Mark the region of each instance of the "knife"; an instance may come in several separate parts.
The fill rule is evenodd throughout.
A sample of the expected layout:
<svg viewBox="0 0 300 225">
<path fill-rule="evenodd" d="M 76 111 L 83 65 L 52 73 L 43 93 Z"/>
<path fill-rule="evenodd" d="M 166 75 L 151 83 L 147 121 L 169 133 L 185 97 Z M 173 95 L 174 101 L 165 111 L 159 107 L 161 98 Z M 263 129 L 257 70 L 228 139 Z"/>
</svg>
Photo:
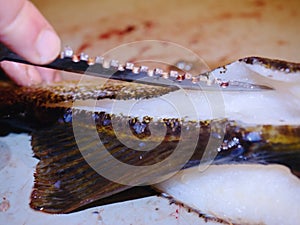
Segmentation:
<svg viewBox="0 0 300 225">
<path fill-rule="evenodd" d="M 168 86 L 176 86 L 179 88 L 200 90 L 209 91 L 250 91 L 273 90 L 269 86 L 255 84 L 233 80 L 224 80 L 220 78 L 214 78 L 212 79 L 209 72 L 204 73 L 194 76 L 187 72 L 174 70 L 171 70 L 167 72 L 160 68 L 150 68 L 147 66 L 137 66 L 131 62 L 126 62 L 125 64 L 121 64 L 116 60 L 106 61 L 104 57 L 96 56 L 98 57 L 90 57 L 84 53 L 77 55 L 74 52 L 71 47 L 65 47 L 59 56 L 55 60 L 48 64 L 42 65 L 37 65 L 26 60 L 8 48 L 4 45 L 0 43 L 0 61 L 10 61 L 37 66 L 82 74 L 104 78 L 128 82 L 135 82 L 153 85 Z"/>
</svg>

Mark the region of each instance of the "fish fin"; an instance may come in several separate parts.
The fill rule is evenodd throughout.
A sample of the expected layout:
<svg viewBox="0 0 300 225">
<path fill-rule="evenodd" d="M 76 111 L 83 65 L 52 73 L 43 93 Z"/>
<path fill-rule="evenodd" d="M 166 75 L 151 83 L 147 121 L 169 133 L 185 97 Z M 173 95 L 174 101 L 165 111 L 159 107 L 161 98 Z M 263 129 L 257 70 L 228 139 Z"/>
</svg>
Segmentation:
<svg viewBox="0 0 300 225">
<path fill-rule="evenodd" d="M 174 123 L 162 121 L 151 125 L 151 130 L 145 128 L 143 132 L 134 133 L 134 136 L 129 133 L 140 123 L 138 121 L 123 117 L 114 118 L 114 122 L 119 125 L 119 131 L 124 131 L 118 134 L 127 140 L 126 144 L 122 143 L 112 126 L 112 119 L 109 114 L 101 113 L 89 113 L 84 111 L 74 112 L 72 122 L 59 122 L 51 127 L 41 129 L 32 133 L 32 146 L 35 156 L 40 160 L 36 167 L 34 188 L 32 193 L 30 206 L 34 209 L 50 213 L 67 213 L 92 202 L 115 194 L 135 186 L 142 186 L 157 182 L 162 177 L 178 171 L 186 162 L 179 157 L 175 157 L 170 164 L 165 161 L 173 152 L 177 147 L 179 140 L 177 136 L 181 129 L 176 129 Z M 140 139 L 143 144 L 153 146 L 153 150 L 142 151 L 128 146 L 132 146 L 131 143 L 140 143 Z M 182 143 L 180 149 L 175 152 L 180 155 L 185 154 L 190 147 L 190 139 Z M 161 129 L 164 125 L 166 128 L 166 136 L 161 139 L 157 130 Z M 120 165 L 127 165 L 131 166 L 129 170 L 120 170 Z M 75 121 L 74 113 L 83 120 Z M 151 139 L 144 138 L 151 133 Z M 111 173 L 116 179 L 110 177 Z M 130 129 L 128 134 L 125 129 Z M 156 165 L 148 169 L 151 165 Z M 134 171 L 130 169 L 135 167 Z M 100 140 L 103 145 L 99 144 Z"/>
<path fill-rule="evenodd" d="M 103 198 L 122 191 L 131 187 L 115 183 L 98 174 L 84 159 L 77 145 L 71 124 L 59 124 L 52 127 L 34 132 L 32 134 L 32 145 L 35 157 L 40 160 L 36 167 L 34 187 L 31 196 L 31 201 L 30 205 L 33 209 L 51 213 L 67 213 L 98 199 Z"/>
</svg>

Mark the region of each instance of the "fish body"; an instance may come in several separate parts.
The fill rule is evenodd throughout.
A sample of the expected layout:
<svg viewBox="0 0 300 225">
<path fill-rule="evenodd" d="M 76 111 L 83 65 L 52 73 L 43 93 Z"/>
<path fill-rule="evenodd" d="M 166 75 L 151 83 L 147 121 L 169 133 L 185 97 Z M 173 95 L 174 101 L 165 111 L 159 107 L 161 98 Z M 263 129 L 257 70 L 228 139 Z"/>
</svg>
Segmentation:
<svg viewBox="0 0 300 225">
<path fill-rule="evenodd" d="M 220 165 L 251 164 L 281 164 L 287 166 L 295 176 L 300 177 L 300 88 L 299 64 L 259 58 L 246 58 L 208 72 L 204 75 L 213 77 L 217 74 L 227 81 L 245 82 L 271 87 L 267 90 L 250 92 L 244 91 L 226 91 L 221 85 L 220 89 L 205 91 L 200 86 L 198 90 L 188 90 L 174 86 L 155 86 L 106 80 L 96 80 L 85 77 L 75 82 L 69 81 L 47 85 L 28 87 L 18 87 L 8 82 L 1 82 L 0 87 L 0 122 L 32 133 L 32 148 L 36 157 L 40 160 L 36 168 L 34 187 L 31 196 L 30 206 L 34 209 L 50 213 L 68 213 L 99 199 L 107 197 L 135 186 L 150 185 L 168 193 L 168 188 L 161 188 L 164 181 L 168 180 L 178 172 L 204 165 L 208 168 L 212 164 Z"/>
</svg>

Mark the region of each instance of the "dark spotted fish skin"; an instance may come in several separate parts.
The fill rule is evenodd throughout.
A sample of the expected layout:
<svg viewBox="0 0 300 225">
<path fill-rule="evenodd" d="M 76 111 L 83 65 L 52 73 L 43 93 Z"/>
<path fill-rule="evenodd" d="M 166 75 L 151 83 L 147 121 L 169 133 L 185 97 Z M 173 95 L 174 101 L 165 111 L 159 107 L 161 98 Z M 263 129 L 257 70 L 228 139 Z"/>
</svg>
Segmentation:
<svg viewBox="0 0 300 225">
<path fill-rule="evenodd" d="M 83 158 L 77 146 L 78 142 L 91 146 L 85 150 L 90 152 L 90 158 L 96 157 L 100 147 L 93 153 L 92 146 L 96 146 L 99 141 L 97 137 L 91 139 L 94 127 L 85 127 L 82 140 L 75 140 L 71 122 L 55 123 L 52 127 L 32 132 L 32 146 L 36 157 L 40 159 L 36 169 L 34 187 L 31 197 L 31 208 L 51 213 L 67 213 L 98 199 L 103 198 L 127 189 L 131 187 L 112 182 L 98 174 Z M 270 131 L 280 134 L 288 132 L 289 138 L 292 133 L 294 138 L 300 134 L 300 127 L 272 127 L 268 126 L 243 128 L 235 122 L 225 121 L 219 122 L 226 127 L 226 134 L 222 145 L 219 149 L 215 160 L 216 164 L 233 163 L 279 163 L 289 166 L 296 173 L 300 169 L 298 163 L 300 159 L 299 140 L 285 143 L 276 142 L 276 139 L 266 139 Z M 149 131 L 155 140 L 155 130 L 167 125 L 168 130 L 163 142 L 151 151 L 138 151 L 129 148 L 119 141 L 112 128 L 110 115 L 104 112 L 94 113 L 83 111 L 78 111 L 82 117 L 92 118 L 96 124 L 99 137 L 107 150 L 118 160 L 131 165 L 140 166 L 152 165 L 165 159 L 172 153 L 181 139 L 180 130 L 185 128 L 186 124 L 180 121 L 172 119 L 153 124 L 150 130 L 140 133 L 136 132 L 136 137 L 143 137 Z M 201 131 L 196 149 L 190 160 L 185 163 L 178 165 L 182 161 L 180 160 L 157 171 L 149 171 L 149 174 L 137 174 L 133 177 L 144 176 L 146 180 L 169 173 L 179 166 L 183 168 L 199 165 L 211 131 L 216 128 L 211 126 L 211 121 L 200 122 Z M 119 122 L 123 124 L 130 123 L 134 127 L 133 123 L 146 123 L 136 119 L 119 117 Z M 184 137 L 186 143 L 182 145 L 181 154 L 190 151 L 190 137 Z M 251 141 L 256 133 L 262 133 L 261 137 Z M 107 163 L 102 165 L 98 167 L 104 166 L 108 169 L 114 170 Z M 106 158 L 98 158 L 98 162 L 106 162 Z M 189 129 L 193 132 L 191 125 Z"/>
</svg>

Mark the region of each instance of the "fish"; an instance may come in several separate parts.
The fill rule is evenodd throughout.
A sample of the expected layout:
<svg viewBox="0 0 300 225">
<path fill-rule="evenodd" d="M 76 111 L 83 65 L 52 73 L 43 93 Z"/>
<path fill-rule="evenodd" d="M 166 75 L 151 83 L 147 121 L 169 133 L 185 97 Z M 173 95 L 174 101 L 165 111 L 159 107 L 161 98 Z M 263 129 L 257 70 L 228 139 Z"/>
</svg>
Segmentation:
<svg viewBox="0 0 300 225">
<path fill-rule="evenodd" d="M 26 87 L 20 87 L 7 80 L 0 81 L 0 119 L 2 135 L 12 132 L 28 132 L 32 135 L 31 144 L 34 155 L 39 161 L 36 167 L 34 186 L 31 195 L 30 207 L 36 210 L 53 214 L 70 213 L 96 201 L 138 186 L 150 186 L 174 201 L 181 204 L 205 218 L 222 223 L 245 224 L 272 223 L 267 216 L 273 210 L 263 211 L 256 219 L 253 213 L 249 216 L 239 213 L 229 215 L 225 209 L 218 209 L 199 203 L 203 201 L 213 202 L 214 193 L 209 184 L 216 179 L 219 186 L 226 186 L 226 182 L 236 182 L 233 191 L 237 196 L 231 195 L 226 201 L 233 200 L 246 193 L 245 181 L 252 183 L 251 194 L 255 195 L 255 187 L 262 192 L 259 196 L 267 194 L 277 176 L 285 178 L 294 188 L 292 192 L 283 184 L 283 198 L 291 201 L 289 208 L 273 216 L 273 222 L 282 217 L 287 211 L 292 213 L 283 222 L 299 220 L 299 205 L 291 197 L 290 192 L 300 195 L 300 64 L 279 60 L 256 57 L 247 57 L 204 73 L 202 77 L 221 77 L 220 88 L 204 90 L 200 87 L 189 90 L 179 86 L 155 85 L 82 76 L 78 79 Z M 256 174 L 271 174 L 267 171 L 275 171 L 272 182 L 263 190 L 259 189 L 259 183 L 268 179 L 255 180 Z M 259 88 L 253 91 L 249 90 L 226 90 L 227 85 L 236 83 L 248 84 Z M 245 204 L 246 200 L 237 203 L 247 214 L 254 206 Z M 258 211 L 272 202 L 267 198 L 259 200 Z M 210 195 L 212 199 L 201 197 L 203 193 Z M 200 189 L 203 184 L 208 184 L 207 188 Z M 220 180 L 218 173 L 227 179 Z M 192 193 L 185 196 L 181 193 Z M 273 165 L 281 165 L 279 169 Z"/>
</svg>

